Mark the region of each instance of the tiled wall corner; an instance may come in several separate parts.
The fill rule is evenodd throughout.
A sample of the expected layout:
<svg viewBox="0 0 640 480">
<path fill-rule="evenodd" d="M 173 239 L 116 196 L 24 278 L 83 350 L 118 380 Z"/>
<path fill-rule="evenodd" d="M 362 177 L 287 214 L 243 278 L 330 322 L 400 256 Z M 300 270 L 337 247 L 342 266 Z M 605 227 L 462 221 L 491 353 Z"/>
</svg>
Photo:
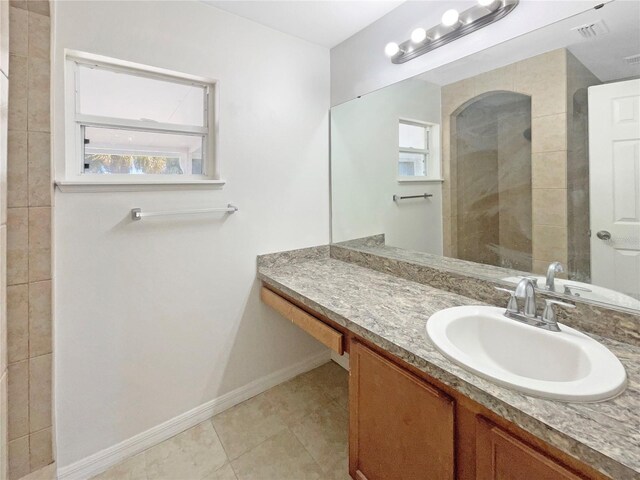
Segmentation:
<svg viewBox="0 0 640 480">
<path fill-rule="evenodd" d="M 15 480 L 53 461 L 52 442 L 52 416 L 51 263 L 51 212 L 50 91 L 50 29 L 49 6 L 48 1 L 11 1 L 10 11 L 8 137 L 7 174 L 8 178 L 7 193 L 7 340 L 8 372 L 6 383 L 8 399 L 7 424 L 9 480 Z"/>
<path fill-rule="evenodd" d="M 7 192 L 8 174 L 7 170 L 8 136 L 9 45 L 10 41 L 9 32 L 9 4 L 5 1 L 0 3 L 0 480 L 6 480 L 8 476 L 8 361 L 9 363 L 7 312 L 7 272 L 6 267 L 7 243 L 7 207 L 8 199 Z"/>
</svg>

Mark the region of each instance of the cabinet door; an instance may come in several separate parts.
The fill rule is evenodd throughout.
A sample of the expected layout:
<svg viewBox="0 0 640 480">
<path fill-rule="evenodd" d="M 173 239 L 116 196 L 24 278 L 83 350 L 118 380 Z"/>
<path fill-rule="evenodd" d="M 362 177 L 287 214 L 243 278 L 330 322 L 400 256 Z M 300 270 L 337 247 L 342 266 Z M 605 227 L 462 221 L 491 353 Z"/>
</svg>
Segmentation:
<svg viewBox="0 0 640 480">
<path fill-rule="evenodd" d="M 359 343 L 355 342 L 351 345 L 350 402 L 350 475 L 357 480 L 449 480 L 454 478 L 454 402 L 450 397 Z"/>
<path fill-rule="evenodd" d="M 574 473 L 552 458 L 536 450 L 523 442 L 516 437 L 494 425 L 481 417 L 477 417 L 476 440 L 476 480 L 584 480 L 585 478 Z"/>
</svg>

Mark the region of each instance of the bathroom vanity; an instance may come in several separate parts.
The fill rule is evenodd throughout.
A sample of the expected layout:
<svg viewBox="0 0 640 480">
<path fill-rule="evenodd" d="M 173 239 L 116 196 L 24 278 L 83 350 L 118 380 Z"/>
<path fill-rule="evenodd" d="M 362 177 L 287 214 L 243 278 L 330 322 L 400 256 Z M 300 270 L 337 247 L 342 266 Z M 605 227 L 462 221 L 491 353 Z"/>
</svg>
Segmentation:
<svg viewBox="0 0 640 480">
<path fill-rule="evenodd" d="M 640 367 L 640 346 L 633 340 L 626 342 L 589 333 L 618 357 L 626 368 L 629 387 L 616 398 L 598 403 L 564 403 L 531 397 L 497 385 L 460 367 L 440 354 L 426 336 L 425 325 L 430 315 L 448 307 L 489 303 L 478 299 L 478 295 L 462 296 L 445 287 L 435 288 L 408 263 L 404 264 L 404 274 L 393 270 L 392 261 L 383 257 L 378 258 L 377 268 L 367 268 L 354 263 L 361 253 L 356 250 L 347 255 L 342 247 L 334 245 L 258 257 L 258 276 L 262 283 L 262 301 L 340 355 L 344 352 L 350 353 L 350 384 L 349 471 L 352 478 L 361 480 L 394 479 L 640 479 L 639 408 L 638 374 Z M 572 319 L 566 316 L 562 322 L 571 325 Z"/>
</svg>

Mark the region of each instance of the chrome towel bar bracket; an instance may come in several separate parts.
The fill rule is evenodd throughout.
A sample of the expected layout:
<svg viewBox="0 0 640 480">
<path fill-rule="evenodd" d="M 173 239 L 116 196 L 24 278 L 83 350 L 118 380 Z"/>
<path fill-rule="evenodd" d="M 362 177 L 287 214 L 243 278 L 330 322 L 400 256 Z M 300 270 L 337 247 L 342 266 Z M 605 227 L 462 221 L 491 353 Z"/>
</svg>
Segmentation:
<svg viewBox="0 0 640 480">
<path fill-rule="evenodd" d="M 236 212 L 240 209 L 232 204 L 228 204 L 227 207 L 224 207 L 201 209 L 184 210 L 172 211 L 143 212 L 141 208 L 133 208 L 131 211 L 131 219 L 135 221 L 141 220 L 145 217 L 162 216 L 184 215 L 197 214 L 201 214 L 217 212 L 222 212 L 231 214 Z"/>
<path fill-rule="evenodd" d="M 392 198 L 394 202 L 401 200 L 407 199 L 422 198 L 427 199 L 433 197 L 433 195 L 431 194 L 423 193 L 425 194 L 418 195 L 402 196 L 396 195 L 394 194 Z"/>
</svg>

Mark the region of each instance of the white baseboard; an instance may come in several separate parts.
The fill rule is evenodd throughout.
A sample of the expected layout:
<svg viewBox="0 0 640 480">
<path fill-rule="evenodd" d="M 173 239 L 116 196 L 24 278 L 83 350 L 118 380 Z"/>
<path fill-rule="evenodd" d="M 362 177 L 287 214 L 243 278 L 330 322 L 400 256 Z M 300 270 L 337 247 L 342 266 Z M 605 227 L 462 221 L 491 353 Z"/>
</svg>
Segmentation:
<svg viewBox="0 0 640 480">
<path fill-rule="evenodd" d="M 72 464 L 59 468 L 57 474 L 59 480 L 86 480 L 131 457 L 172 437 L 208 419 L 215 415 L 298 375 L 330 361 L 330 351 L 326 350 L 303 361 L 280 370 L 212 400 L 150 429 L 134 436 L 120 443 L 89 456 Z"/>
</svg>

